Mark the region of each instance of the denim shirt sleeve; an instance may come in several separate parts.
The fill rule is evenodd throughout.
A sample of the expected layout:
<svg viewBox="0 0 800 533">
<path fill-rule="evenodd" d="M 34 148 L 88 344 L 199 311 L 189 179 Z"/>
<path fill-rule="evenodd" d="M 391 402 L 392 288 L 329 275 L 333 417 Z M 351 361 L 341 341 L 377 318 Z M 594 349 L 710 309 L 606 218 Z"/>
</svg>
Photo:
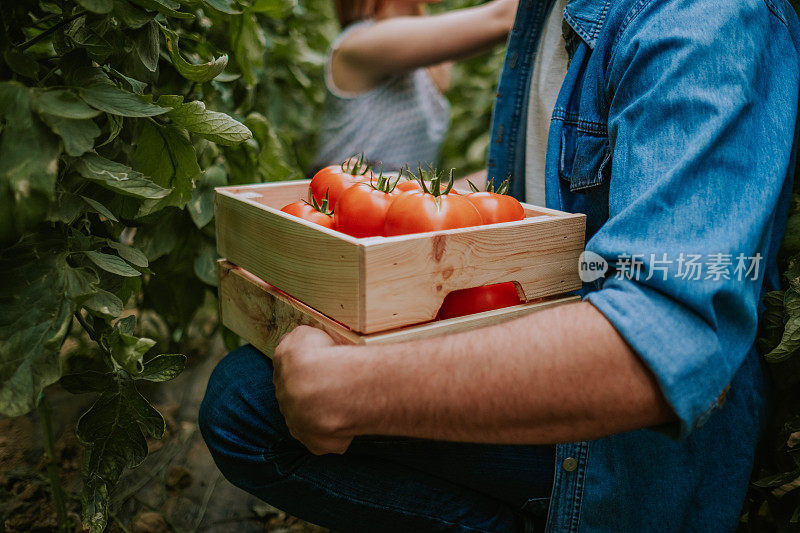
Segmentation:
<svg viewBox="0 0 800 533">
<path fill-rule="evenodd" d="M 619 269 L 606 278 L 601 289 L 586 296 L 610 321 L 651 370 L 679 420 L 677 435 L 683 439 L 713 411 L 754 342 L 764 265 L 762 260 L 757 280 L 740 280 L 732 273 L 738 256 L 767 258 L 772 232 L 784 230 L 775 224 L 776 209 L 788 173 L 797 112 L 799 58 L 784 19 L 770 7 L 771 0 L 731 2 L 641 0 L 640 8 L 620 30 L 605 75 L 611 155 L 609 219 L 587 244 L 587 249 L 600 255 Z M 720 254 L 731 259 L 731 279 L 708 279 L 705 268 L 699 280 L 682 278 L 679 271 L 681 254 L 702 254 L 703 266 Z M 622 258 L 635 257 L 644 265 L 640 275 L 619 276 Z M 649 269 L 666 253 L 668 275 Z"/>
</svg>

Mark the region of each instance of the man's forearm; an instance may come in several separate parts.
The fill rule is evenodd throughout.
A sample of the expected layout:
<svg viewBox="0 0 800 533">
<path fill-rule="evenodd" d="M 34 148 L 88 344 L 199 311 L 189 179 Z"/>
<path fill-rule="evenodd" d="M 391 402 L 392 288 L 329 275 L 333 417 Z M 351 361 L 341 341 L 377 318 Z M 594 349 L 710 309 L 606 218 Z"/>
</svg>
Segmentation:
<svg viewBox="0 0 800 533">
<path fill-rule="evenodd" d="M 458 441 L 531 444 L 583 440 L 663 423 L 674 419 L 674 415 L 664 399 L 652 375 L 604 316 L 590 304 L 583 302 L 541 311 L 515 321 L 487 328 L 429 340 L 375 347 L 336 347 L 336 356 L 342 358 L 341 372 L 345 374 L 351 392 L 345 404 L 344 431 L 353 435 L 366 434 L 398 435 Z"/>
</svg>

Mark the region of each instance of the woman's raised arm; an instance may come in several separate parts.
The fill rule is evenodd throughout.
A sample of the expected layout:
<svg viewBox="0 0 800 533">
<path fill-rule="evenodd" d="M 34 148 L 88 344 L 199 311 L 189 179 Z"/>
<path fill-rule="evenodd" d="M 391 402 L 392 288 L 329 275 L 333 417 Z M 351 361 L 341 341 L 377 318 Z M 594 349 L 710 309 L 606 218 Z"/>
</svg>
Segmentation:
<svg viewBox="0 0 800 533">
<path fill-rule="evenodd" d="M 513 24 L 518 0 L 495 0 L 482 5 L 424 17 L 400 16 L 379 21 L 355 32 L 344 40 L 333 53 L 333 76 L 336 83 L 344 81 L 343 85 L 352 85 L 354 75 L 366 85 L 373 86 L 389 76 L 448 61 L 462 59 L 479 53 L 490 48 L 506 37 Z"/>
</svg>

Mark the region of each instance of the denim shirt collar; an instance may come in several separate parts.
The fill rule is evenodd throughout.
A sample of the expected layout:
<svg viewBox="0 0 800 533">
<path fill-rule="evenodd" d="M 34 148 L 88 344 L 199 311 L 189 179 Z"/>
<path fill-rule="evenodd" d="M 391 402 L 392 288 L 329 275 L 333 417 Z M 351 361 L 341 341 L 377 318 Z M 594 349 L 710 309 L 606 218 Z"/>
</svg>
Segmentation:
<svg viewBox="0 0 800 533">
<path fill-rule="evenodd" d="M 579 36 L 586 42 L 589 47 L 593 49 L 596 43 L 599 34 L 608 13 L 611 2 L 611 0 L 570 0 L 567 5 L 564 11 L 564 16 L 566 21 Z"/>
</svg>

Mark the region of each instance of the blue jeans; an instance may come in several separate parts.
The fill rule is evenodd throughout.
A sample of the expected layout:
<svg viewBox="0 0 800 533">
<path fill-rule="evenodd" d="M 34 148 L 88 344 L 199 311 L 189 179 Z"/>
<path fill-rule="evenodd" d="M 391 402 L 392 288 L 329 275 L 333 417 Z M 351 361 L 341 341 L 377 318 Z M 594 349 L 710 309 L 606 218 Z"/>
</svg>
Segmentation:
<svg viewBox="0 0 800 533">
<path fill-rule="evenodd" d="M 361 437 L 354 439 L 346 454 L 315 456 L 290 435 L 275 398 L 270 360 L 251 346 L 244 346 L 228 354 L 212 373 L 199 415 L 200 429 L 218 467 L 229 481 L 274 506 L 302 519 L 340 531 L 476 531 L 495 532 L 528 530 L 545 519 L 554 473 L 554 446 L 509 446 L 454 443 L 405 438 Z"/>
</svg>

